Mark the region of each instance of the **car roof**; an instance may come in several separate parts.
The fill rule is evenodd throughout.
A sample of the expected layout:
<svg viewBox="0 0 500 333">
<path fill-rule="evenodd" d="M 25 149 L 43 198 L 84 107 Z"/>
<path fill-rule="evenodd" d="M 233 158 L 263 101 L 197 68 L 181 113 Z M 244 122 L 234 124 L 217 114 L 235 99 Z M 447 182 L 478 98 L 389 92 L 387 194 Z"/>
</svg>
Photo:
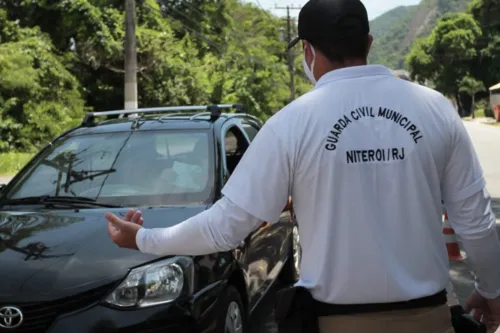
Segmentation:
<svg viewBox="0 0 500 333">
<path fill-rule="evenodd" d="M 212 119 L 209 115 L 194 114 L 178 115 L 146 115 L 139 117 L 116 118 L 93 123 L 94 124 L 84 124 L 67 134 L 71 136 L 76 135 L 121 132 L 127 132 L 133 129 L 137 131 L 174 130 L 207 130 L 213 128 L 214 126 L 232 119 L 248 120 L 260 123 L 259 119 L 251 115 L 243 113 L 220 113 L 216 119 Z"/>
</svg>

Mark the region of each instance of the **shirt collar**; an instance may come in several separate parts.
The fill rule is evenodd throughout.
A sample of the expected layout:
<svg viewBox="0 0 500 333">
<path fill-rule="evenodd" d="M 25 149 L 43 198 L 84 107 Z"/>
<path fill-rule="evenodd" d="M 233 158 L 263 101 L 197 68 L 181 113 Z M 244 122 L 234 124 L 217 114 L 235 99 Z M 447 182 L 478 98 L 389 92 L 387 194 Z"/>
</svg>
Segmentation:
<svg viewBox="0 0 500 333">
<path fill-rule="evenodd" d="M 385 75 L 389 75 L 393 76 L 392 72 L 386 67 L 382 65 L 363 65 L 359 66 L 355 66 L 338 69 L 325 73 L 318 81 L 316 84 L 316 87 L 323 85 L 330 82 L 335 81 L 352 78 L 370 76 Z"/>
</svg>

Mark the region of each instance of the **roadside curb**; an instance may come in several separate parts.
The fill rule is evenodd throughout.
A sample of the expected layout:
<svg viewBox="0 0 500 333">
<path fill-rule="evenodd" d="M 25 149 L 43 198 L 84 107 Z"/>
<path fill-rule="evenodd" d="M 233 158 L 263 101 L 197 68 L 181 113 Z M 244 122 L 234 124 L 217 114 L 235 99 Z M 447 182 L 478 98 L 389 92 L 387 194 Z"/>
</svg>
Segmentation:
<svg viewBox="0 0 500 333">
<path fill-rule="evenodd" d="M 474 118 L 476 119 L 468 118 L 461 118 L 463 122 L 476 123 L 488 125 L 494 125 L 497 123 L 498 123 L 495 119 L 487 117 L 483 117 L 485 118 Z"/>
</svg>

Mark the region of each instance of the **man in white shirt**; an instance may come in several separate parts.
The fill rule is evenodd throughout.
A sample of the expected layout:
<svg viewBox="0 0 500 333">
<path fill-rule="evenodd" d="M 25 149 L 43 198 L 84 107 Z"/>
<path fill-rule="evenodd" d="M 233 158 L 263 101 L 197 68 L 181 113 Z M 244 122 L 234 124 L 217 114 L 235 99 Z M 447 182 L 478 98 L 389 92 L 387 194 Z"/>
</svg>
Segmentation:
<svg viewBox="0 0 500 333">
<path fill-rule="evenodd" d="M 141 213 L 130 211 L 123 221 L 112 214 L 106 214 L 111 238 L 117 245 L 159 255 L 199 255 L 231 249 L 265 221 L 277 221 L 288 196 L 292 196 L 295 213 L 299 221 L 302 257 L 299 286 L 306 287 L 318 303 L 338 310 L 321 316 L 319 322 L 322 333 L 361 332 L 365 333 L 418 332 L 453 333 L 444 290 L 449 281 L 449 269 L 441 219 L 443 199 L 451 222 L 465 249 L 478 278 L 475 288 L 467 303 L 468 310 L 477 309 L 493 328 L 500 318 L 500 246 L 495 227 L 495 220 L 479 161 L 461 120 L 447 99 L 434 90 L 397 78 L 384 66 L 367 64 L 367 55 L 372 41 L 365 7 L 359 0 L 311 0 L 302 9 L 299 16 L 299 37 L 292 44 L 302 41 L 304 52 L 304 69 L 315 87 L 273 116 L 261 129 L 223 189 L 224 197 L 211 208 L 173 227 L 161 229 L 143 229 Z"/>
</svg>

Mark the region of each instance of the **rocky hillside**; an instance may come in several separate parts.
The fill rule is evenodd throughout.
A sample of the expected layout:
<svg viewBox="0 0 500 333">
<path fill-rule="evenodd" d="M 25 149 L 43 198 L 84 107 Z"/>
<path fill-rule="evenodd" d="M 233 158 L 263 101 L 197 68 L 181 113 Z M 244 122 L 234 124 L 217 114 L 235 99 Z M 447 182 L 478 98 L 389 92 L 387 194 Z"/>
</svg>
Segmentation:
<svg viewBox="0 0 500 333">
<path fill-rule="evenodd" d="M 394 69 L 404 68 L 405 57 L 412 43 L 416 38 L 427 36 L 432 30 L 438 18 L 447 13 L 465 10 L 470 0 L 422 0 L 420 4 L 416 6 L 401 6 L 393 9 L 371 21 L 371 30 L 374 37 L 374 41 L 369 59 L 371 63 L 378 63 L 386 65 Z"/>
</svg>

